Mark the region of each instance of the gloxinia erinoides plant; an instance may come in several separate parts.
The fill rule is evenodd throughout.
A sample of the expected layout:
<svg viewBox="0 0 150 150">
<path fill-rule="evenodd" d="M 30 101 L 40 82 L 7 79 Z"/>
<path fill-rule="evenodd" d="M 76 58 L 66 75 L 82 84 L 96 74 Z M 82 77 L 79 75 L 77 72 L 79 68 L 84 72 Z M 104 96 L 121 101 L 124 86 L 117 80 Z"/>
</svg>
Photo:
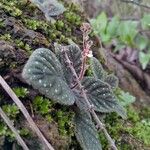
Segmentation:
<svg viewBox="0 0 150 150">
<path fill-rule="evenodd" d="M 97 112 L 106 113 L 111 112 L 115 112 L 124 118 L 126 117 L 126 113 L 123 107 L 119 103 L 116 99 L 113 93 L 112 89 L 116 88 L 118 84 L 118 79 L 113 75 L 108 75 L 103 69 L 101 65 L 97 59 L 92 56 L 91 47 L 92 43 L 89 39 L 88 35 L 91 31 L 89 24 L 85 23 L 80 30 L 83 32 L 83 50 L 81 51 L 79 47 L 75 44 L 66 46 L 56 45 L 55 50 L 55 55 L 51 50 L 44 48 L 40 48 L 35 50 L 30 57 L 23 70 L 22 74 L 24 79 L 36 89 L 41 93 L 50 99 L 61 104 L 70 106 L 74 105 L 74 109 L 75 115 L 73 122 L 75 126 L 75 134 L 81 146 L 85 150 L 102 150 L 101 146 L 96 128 L 100 128 L 104 133 L 110 144 L 113 149 L 117 149 L 114 142 L 111 138 L 100 119 L 97 115 Z M 90 60 L 90 67 L 93 73 L 93 76 L 85 76 L 85 72 L 88 67 L 87 63 L 86 63 L 89 58 Z M 95 122 L 94 124 L 93 119 Z"/>
</svg>

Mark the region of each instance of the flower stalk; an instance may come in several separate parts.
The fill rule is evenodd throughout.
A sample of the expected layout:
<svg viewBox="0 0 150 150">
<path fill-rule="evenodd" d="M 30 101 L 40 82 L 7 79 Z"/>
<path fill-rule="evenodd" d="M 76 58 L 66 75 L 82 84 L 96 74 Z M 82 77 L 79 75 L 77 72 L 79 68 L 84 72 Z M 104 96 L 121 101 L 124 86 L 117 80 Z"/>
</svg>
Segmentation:
<svg viewBox="0 0 150 150">
<path fill-rule="evenodd" d="M 76 87 L 77 85 L 82 94 L 84 99 L 86 102 L 88 108 L 87 108 L 90 112 L 98 127 L 99 128 L 102 130 L 106 137 L 110 145 L 113 150 L 117 150 L 117 146 L 116 148 L 115 143 L 114 141 L 108 133 L 104 125 L 99 118 L 96 113 L 94 109 L 93 105 L 91 105 L 87 97 L 86 92 L 84 88 L 81 83 L 81 79 L 83 78 L 85 71 L 86 62 L 87 58 L 86 52 L 89 52 L 89 49 L 90 47 L 87 46 L 89 45 L 85 43 L 82 45 L 85 45 L 85 48 L 88 48 L 88 49 L 85 49 L 84 48 L 83 55 L 82 59 L 83 59 L 82 67 L 81 71 L 82 71 L 79 76 L 77 74 L 73 65 L 68 56 L 66 51 L 68 50 L 64 48 L 66 47 L 64 47 L 63 46 L 62 51 L 65 55 L 64 54 L 67 63 L 72 73 L 76 80 Z"/>
</svg>

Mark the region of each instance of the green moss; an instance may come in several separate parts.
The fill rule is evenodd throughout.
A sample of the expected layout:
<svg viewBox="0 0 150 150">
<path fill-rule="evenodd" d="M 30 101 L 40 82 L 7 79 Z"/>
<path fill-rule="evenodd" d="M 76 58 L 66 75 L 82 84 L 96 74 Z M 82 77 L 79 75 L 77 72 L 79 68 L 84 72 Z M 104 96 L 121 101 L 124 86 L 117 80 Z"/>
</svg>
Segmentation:
<svg viewBox="0 0 150 150">
<path fill-rule="evenodd" d="M 150 133 L 149 135 L 150 131 L 150 120 L 142 120 L 140 121 L 135 123 L 134 126 L 130 127 L 129 127 L 125 130 L 127 131 L 131 134 L 133 135 L 140 140 L 144 142 L 143 143 L 147 146 L 150 146 L 150 142 L 149 144 L 150 138 Z"/>
<path fill-rule="evenodd" d="M 21 16 L 22 15 L 22 11 L 16 7 L 16 3 L 12 1 L 6 1 L 2 0 L 2 2 L 0 2 L 0 8 L 2 8 L 6 11 L 11 15 L 15 17 Z"/>
<path fill-rule="evenodd" d="M 21 87 L 16 87 L 14 88 L 13 89 L 13 90 L 18 97 L 21 98 L 25 98 L 29 92 L 27 88 Z"/>
<path fill-rule="evenodd" d="M 57 104 L 53 103 L 53 102 L 46 98 L 43 98 L 42 96 L 39 96 L 35 97 L 35 98 L 33 102 L 33 107 L 36 112 L 36 113 L 42 115 L 45 119 L 46 117 L 47 121 L 51 122 L 53 120 L 57 122 L 58 124 L 58 128 L 61 135 L 66 136 L 71 136 L 73 134 L 72 127 L 73 127 L 72 122 L 73 114 L 70 110 L 69 112 L 68 109 L 64 107 L 65 108 L 60 109 L 56 108 L 58 109 L 56 111 L 55 107 L 58 107 Z"/>
<path fill-rule="evenodd" d="M 31 54 L 32 50 L 31 46 L 29 44 L 25 43 L 19 39 L 17 39 L 16 38 L 15 43 L 18 48 L 24 49 L 28 54 Z"/>
<path fill-rule="evenodd" d="M 58 123 L 58 128 L 61 135 L 65 136 L 69 136 L 74 135 L 73 130 L 73 126 L 72 121 L 73 115 L 74 115 L 72 111 L 69 111 L 65 110 L 67 111 L 62 110 L 58 110 L 56 113 L 55 118 Z"/>
<path fill-rule="evenodd" d="M 4 26 L 4 24 L 3 19 L 0 19 L 0 28 L 3 28 Z"/>
<path fill-rule="evenodd" d="M 11 35 L 7 33 L 6 34 L 0 35 L 0 40 L 3 40 L 11 42 L 13 41 Z"/>
<path fill-rule="evenodd" d="M 146 146 L 150 146 L 149 144 L 150 138 L 150 120 L 149 116 L 146 117 L 140 114 L 145 114 L 145 111 L 140 111 L 141 113 L 138 112 L 134 107 L 130 106 L 127 109 L 128 116 L 127 120 L 123 120 L 114 113 L 106 115 L 105 120 L 108 131 L 111 136 L 116 142 L 116 144 L 119 150 L 132 150 L 134 146 L 129 143 L 123 143 L 120 141 L 120 137 L 121 137 L 123 133 L 130 137 L 130 133 L 134 138 L 134 139 L 141 140 L 139 141 L 143 142 L 143 147 Z M 100 139 L 102 142 L 103 148 L 106 149 L 108 148 L 108 144 L 106 139 L 102 133 L 100 135 Z M 145 110 L 149 110 L 149 108 L 144 108 Z"/>
<path fill-rule="evenodd" d="M 10 117 L 14 119 L 16 118 L 19 113 L 19 111 L 18 107 L 14 104 L 10 105 L 12 104 L 7 104 L 9 105 L 3 105 L 2 108 L 5 113 Z"/>
<path fill-rule="evenodd" d="M 18 107 L 14 104 L 6 104 L 2 106 L 3 111 L 4 111 L 9 118 L 10 118 L 13 123 L 14 123 L 19 113 L 19 111 Z M 0 137 L 4 136 L 7 137 L 8 140 L 10 141 L 14 141 L 15 139 L 15 137 L 13 133 L 12 132 L 3 121 L 0 117 Z"/>
<path fill-rule="evenodd" d="M 126 128 L 126 131 L 133 135 L 140 140 L 147 146 L 150 146 L 150 142 L 149 144 L 150 138 L 150 114 L 149 116 L 150 112 L 150 108 L 148 106 L 147 108 L 143 108 L 140 112 L 140 113 L 135 111 L 135 109 L 134 108 L 130 108 L 130 110 L 128 114 L 129 115 L 129 119 L 132 123 L 132 125 L 130 127 Z"/>
<path fill-rule="evenodd" d="M 33 19 L 25 19 L 23 20 L 27 28 L 34 30 L 36 30 L 41 26 L 41 22 L 37 20 Z"/>
<path fill-rule="evenodd" d="M 51 109 L 52 105 L 51 101 L 48 101 L 50 100 L 42 97 L 42 96 L 39 96 L 35 97 L 35 98 L 33 102 L 33 107 L 35 110 L 36 111 L 40 113 L 41 115 L 45 115 L 49 114 L 52 108 Z"/>
<path fill-rule="evenodd" d="M 64 15 L 67 21 L 72 24 L 74 25 L 78 25 L 77 26 L 81 24 L 81 17 L 74 12 L 70 11 L 68 11 L 64 13 Z"/>
<path fill-rule="evenodd" d="M 56 23 L 56 27 L 58 30 L 62 30 L 64 27 L 64 22 L 61 20 L 60 20 L 56 21 L 55 25 Z"/>
</svg>

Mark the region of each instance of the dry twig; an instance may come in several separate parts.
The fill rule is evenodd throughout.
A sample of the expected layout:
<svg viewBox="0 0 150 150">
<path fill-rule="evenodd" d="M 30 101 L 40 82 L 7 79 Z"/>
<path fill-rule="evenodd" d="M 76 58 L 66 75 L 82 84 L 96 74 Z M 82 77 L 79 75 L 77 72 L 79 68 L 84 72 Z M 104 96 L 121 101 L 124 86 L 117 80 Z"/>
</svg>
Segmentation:
<svg viewBox="0 0 150 150">
<path fill-rule="evenodd" d="M 30 127 L 31 127 L 34 132 L 35 130 L 35 132 L 41 140 L 47 147 L 49 150 L 54 150 L 54 149 L 44 136 L 41 132 L 37 126 L 34 122 L 32 118 L 30 116 L 27 110 L 23 104 L 12 90 L 2 77 L 0 74 L 0 84 L 12 99 L 16 104 L 19 108 L 27 120 L 30 125 Z"/>
<path fill-rule="evenodd" d="M 21 145 L 24 150 L 29 150 L 29 149 L 22 138 L 21 137 L 13 125 L 11 121 L 4 112 L 0 106 L 0 115 L 11 130 L 14 134 L 16 139 L 17 139 L 18 143 Z"/>
</svg>

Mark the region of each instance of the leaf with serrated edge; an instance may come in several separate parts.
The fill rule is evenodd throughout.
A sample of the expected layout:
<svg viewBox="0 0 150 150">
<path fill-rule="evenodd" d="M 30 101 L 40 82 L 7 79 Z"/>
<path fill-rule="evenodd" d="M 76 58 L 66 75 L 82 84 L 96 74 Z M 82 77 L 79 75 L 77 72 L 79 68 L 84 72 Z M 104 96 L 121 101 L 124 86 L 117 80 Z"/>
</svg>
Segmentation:
<svg viewBox="0 0 150 150">
<path fill-rule="evenodd" d="M 80 48 L 76 45 L 74 44 L 66 46 L 61 46 L 57 44 L 55 46 L 56 55 L 61 63 L 62 64 L 63 72 L 64 70 L 64 75 L 66 79 L 68 84 L 70 85 L 73 84 L 75 79 L 73 78 L 74 76 L 73 77 L 72 72 L 69 67 L 64 58 L 65 58 L 64 54 L 61 49 L 64 48 L 66 49 L 66 52 L 70 60 L 71 61 L 74 68 L 78 76 L 80 74 L 82 63 L 81 59 L 82 55 L 81 57 L 81 52 Z"/>
<path fill-rule="evenodd" d="M 111 87 L 113 89 L 117 88 L 118 86 L 118 78 L 112 74 L 108 75 L 105 79 L 104 82 L 108 83 Z"/>
<path fill-rule="evenodd" d="M 85 90 L 86 90 L 87 96 L 91 104 L 95 105 L 94 106 L 95 111 L 100 112 L 106 113 L 107 112 L 116 112 L 121 116 L 124 118 L 126 118 L 126 113 L 124 109 L 119 103 L 116 99 L 110 87 L 107 83 L 105 83 L 98 79 L 96 79 L 92 77 L 86 77 L 82 80 L 82 84 Z"/>
<path fill-rule="evenodd" d="M 106 75 L 106 73 L 103 68 L 99 61 L 94 57 L 91 57 L 90 62 L 91 68 L 94 75 L 94 77 L 98 78 L 99 79 L 104 80 L 104 79 Z"/>
<path fill-rule="evenodd" d="M 75 103 L 79 109 L 83 111 L 87 111 L 87 109 L 88 107 L 86 102 L 81 94 L 81 91 L 77 90 L 78 89 L 73 89 L 73 90 L 75 97 Z"/>
<path fill-rule="evenodd" d="M 48 49 L 44 48 L 39 48 L 33 52 L 26 64 L 23 70 L 22 76 L 27 82 L 33 86 L 33 88 L 38 89 L 40 93 L 44 94 L 47 97 L 61 104 L 70 105 L 72 105 L 74 102 L 75 101 L 73 92 L 71 91 L 66 82 L 63 76 L 63 73 L 60 62 L 58 60 L 53 52 Z"/>
<path fill-rule="evenodd" d="M 75 126 L 75 134 L 77 138 L 78 141 L 83 149 L 84 150 L 102 150 L 100 142 L 98 136 L 97 131 L 89 113 L 89 112 L 80 111 L 78 108 L 75 112 L 75 116 L 74 120 Z"/>
</svg>

